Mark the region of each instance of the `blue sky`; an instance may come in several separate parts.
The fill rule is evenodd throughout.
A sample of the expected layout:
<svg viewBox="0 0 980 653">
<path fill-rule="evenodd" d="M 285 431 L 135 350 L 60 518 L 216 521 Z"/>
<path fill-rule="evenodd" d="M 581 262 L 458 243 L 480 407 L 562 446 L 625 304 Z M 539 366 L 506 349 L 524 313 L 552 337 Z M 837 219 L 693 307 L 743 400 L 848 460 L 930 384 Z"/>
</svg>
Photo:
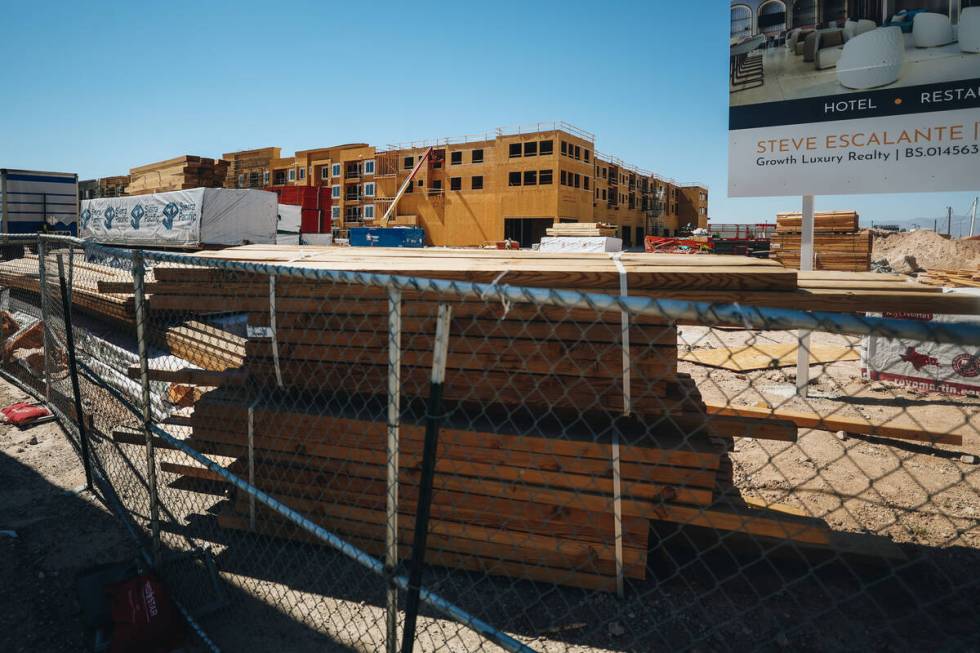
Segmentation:
<svg viewBox="0 0 980 653">
<path fill-rule="evenodd" d="M 284 152 L 357 140 L 378 144 L 481 132 L 498 126 L 564 120 L 596 134 L 597 149 L 677 180 L 706 182 L 712 190 L 710 213 L 714 222 L 772 220 L 776 211 L 798 209 L 800 198 L 727 199 L 727 50 L 730 16 L 726 0 L 618 2 L 499 2 L 487 3 L 301 2 L 236 2 L 56 2 L 7 4 L 3 10 L 0 79 L 0 166 L 76 171 L 84 178 L 125 173 L 130 167 L 187 153 L 213 157 L 236 149 L 280 145 Z M 973 193 L 817 197 L 817 209 L 854 208 L 877 222 L 944 216 L 947 204 L 965 214 Z"/>
</svg>

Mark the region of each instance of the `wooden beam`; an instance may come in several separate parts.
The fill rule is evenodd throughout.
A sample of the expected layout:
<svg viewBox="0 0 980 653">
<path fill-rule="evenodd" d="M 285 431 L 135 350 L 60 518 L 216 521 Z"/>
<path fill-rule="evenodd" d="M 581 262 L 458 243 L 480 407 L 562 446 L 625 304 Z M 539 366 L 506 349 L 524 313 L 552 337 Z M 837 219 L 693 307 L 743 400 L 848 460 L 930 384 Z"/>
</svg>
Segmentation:
<svg viewBox="0 0 980 653">
<path fill-rule="evenodd" d="M 806 412 L 783 408 L 770 409 L 758 407 L 714 404 L 706 402 L 708 414 L 756 418 L 762 420 L 775 419 L 786 420 L 795 423 L 797 427 L 822 430 L 833 432 L 842 431 L 879 437 L 962 446 L 963 440 L 961 435 L 949 433 L 935 433 L 918 426 L 897 426 L 893 424 L 876 424 L 862 418 L 839 415 L 821 415 L 814 412 Z"/>
</svg>

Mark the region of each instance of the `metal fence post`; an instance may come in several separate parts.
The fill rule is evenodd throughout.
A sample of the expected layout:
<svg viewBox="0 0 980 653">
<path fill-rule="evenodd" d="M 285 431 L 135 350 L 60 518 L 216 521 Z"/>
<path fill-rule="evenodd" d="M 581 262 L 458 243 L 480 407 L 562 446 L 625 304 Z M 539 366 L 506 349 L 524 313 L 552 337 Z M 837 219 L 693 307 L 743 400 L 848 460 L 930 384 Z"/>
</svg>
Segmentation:
<svg viewBox="0 0 980 653">
<path fill-rule="evenodd" d="M 86 480 L 86 489 L 91 490 L 93 489 L 88 431 L 86 427 L 84 414 L 82 406 L 81 394 L 78 376 L 76 354 L 72 321 L 72 309 L 68 286 L 66 280 L 62 254 L 58 254 L 57 259 L 59 283 L 62 297 L 65 325 L 65 344 L 71 381 L 81 453 Z"/>
<path fill-rule="evenodd" d="M 159 507 L 155 460 L 155 451 L 152 432 L 152 411 L 148 373 L 146 325 L 148 317 L 145 295 L 145 264 L 142 251 L 134 250 L 132 259 L 133 273 L 135 313 L 141 385 L 142 390 L 143 426 L 146 443 L 147 479 L 149 492 L 153 559 L 157 565 L 160 561 L 160 540 Z"/>
<path fill-rule="evenodd" d="M 419 494 L 417 502 L 410 575 L 407 589 L 405 621 L 403 631 L 402 653 L 412 653 L 415 640 L 415 631 L 426 548 L 438 443 L 439 430 L 442 417 L 442 400 L 448 349 L 451 314 L 451 305 L 440 303 L 433 354 L 430 394 L 428 401 Z"/>
<path fill-rule="evenodd" d="M 386 649 L 388 653 L 396 653 L 398 649 L 398 589 L 393 580 L 398 560 L 398 492 L 400 445 L 399 440 L 400 398 L 401 330 L 401 290 L 394 287 L 388 287 L 388 294 L 389 341 L 388 346 L 388 395 L 387 428 L 387 483 L 386 506 L 386 549 L 385 562 L 387 577 L 387 626 Z"/>
<path fill-rule="evenodd" d="M 42 236 L 38 236 L 38 266 L 41 312 L 42 332 L 43 339 L 45 398 L 49 404 L 51 400 L 51 367 L 50 362 L 53 352 L 52 339 L 50 333 L 50 322 L 51 314 L 48 295 L 46 267 L 45 263 L 47 251 L 46 244 Z"/>
</svg>

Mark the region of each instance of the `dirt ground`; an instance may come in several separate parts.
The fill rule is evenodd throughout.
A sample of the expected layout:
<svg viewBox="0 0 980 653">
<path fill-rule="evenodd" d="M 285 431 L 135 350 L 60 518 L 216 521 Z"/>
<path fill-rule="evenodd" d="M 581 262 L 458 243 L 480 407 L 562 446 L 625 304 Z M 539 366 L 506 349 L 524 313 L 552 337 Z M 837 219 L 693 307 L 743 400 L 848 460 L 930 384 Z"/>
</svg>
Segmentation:
<svg viewBox="0 0 980 653">
<path fill-rule="evenodd" d="M 799 441 L 791 444 L 746 438 L 736 441 L 734 456 L 736 485 L 747 495 L 796 506 L 811 515 L 825 519 L 834 529 L 888 535 L 893 541 L 945 547 L 962 546 L 980 550 L 980 465 L 963 462 L 962 455 L 980 457 L 980 397 L 921 392 L 886 382 L 869 382 L 861 378 L 860 361 L 844 361 L 811 367 L 809 395 L 806 399 L 795 397 L 796 367 L 740 373 L 681 362 L 679 370 L 691 374 L 708 400 L 751 406 L 776 406 L 791 409 L 811 409 L 823 415 L 860 417 L 870 422 L 916 426 L 938 433 L 961 433 L 963 446 L 936 445 L 853 437 L 842 440 L 827 432 L 801 429 Z M 681 349 L 795 342 L 793 333 L 713 330 L 701 327 L 682 327 L 680 334 Z M 818 332 L 811 337 L 814 345 L 858 346 L 860 339 Z"/>
<path fill-rule="evenodd" d="M 788 505 L 826 520 L 837 532 L 879 534 L 900 545 L 907 561 L 865 567 L 835 554 L 802 552 L 793 547 L 765 548 L 754 542 L 714 541 L 707 535 L 663 528 L 652 533 L 648 580 L 629 583 L 626 599 L 506 578 L 433 569 L 425 581 L 432 590 L 539 651 L 584 653 L 692 650 L 891 650 L 962 649 L 980 645 L 976 628 L 977 566 L 980 562 L 980 466 L 961 462 L 962 454 L 980 455 L 980 397 L 949 398 L 861 380 L 857 361 L 812 367 L 809 404 L 817 409 L 866 416 L 900 415 L 964 435 L 963 447 L 935 446 L 853 437 L 843 440 L 823 431 L 802 431 L 796 444 L 740 438 L 733 453 L 735 483 L 744 495 Z M 227 531 L 215 524 L 213 511 L 227 497 L 190 493 L 175 488 L 176 476 L 163 475 L 161 495 L 181 530 L 165 534 L 164 543 L 176 547 L 186 534 L 208 544 L 217 560 L 229 606 L 200 620 L 225 651 L 377 651 L 383 642 L 384 600 L 381 580 L 348 559 L 323 547 Z M 17 530 L 17 538 L 0 537 L 0 571 L 5 582 L 0 598 L 0 651 L 81 651 L 81 628 L 73 584 L 74 575 L 86 566 L 133 556 L 132 544 L 113 517 L 92 497 L 72 492 L 84 482 L 77 456 L 58 427 L 50 423 L 23 431 L 0 425 L 0 528 Z M 705 397 L 741 403 L 798 406 L 793 368 L 739 374 L 681 362 L 680 370 L 692 375 Z M 476 634 L 426 609 L 420 619 L 420 651 L 496 651 Z M 683 328 L 681 348 L 792 341 L 792 334 Z M 0 381 L 0 404 L 23 398 L 21 393 Z M 815 344 L 848 345 L 850 338 L 818 333 Z M 105 448 L 104 459 L 119 464 L 118 452 Z M 139 465 L 138 446 L 127 462 Z"/>
<path fill-rule="evenodd" d="M 873 244 L 872 261 L 886 260 L 893 271 L 904 274 L 912 274 L 923 269 L 948 270 L 976 269 L 980 261 L 980 240 L 962 240 L 945 238 L 937 233 L 929 230 L 919 230 L 912 232 L 895 233 L 883 232 L 876 232 Z"/>
<path fill-rule="evenodd" d="M 127 559 L 135 555 L 132 543 L 116 520 L 91 493 L 78 491 L 84 488 L 85 478 L 78 456 L 55 421 L 23 429 L 0 423 L 0 530 L 13 530 L 16 536 L 0 535 L 0 651 L 57 651 L 74 652 L 84 650 L 83 629 L 74 583 L 77 572 L 90 566 Z M 5 406 L 31 397 L 0 380 L 0 405 Z"/>
</svg>

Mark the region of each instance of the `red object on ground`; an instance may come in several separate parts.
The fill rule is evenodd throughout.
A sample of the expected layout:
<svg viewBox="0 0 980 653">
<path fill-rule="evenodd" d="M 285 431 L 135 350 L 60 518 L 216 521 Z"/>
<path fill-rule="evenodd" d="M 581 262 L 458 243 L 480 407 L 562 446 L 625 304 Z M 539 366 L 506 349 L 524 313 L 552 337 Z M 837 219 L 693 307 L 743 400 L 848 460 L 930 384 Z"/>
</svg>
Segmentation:
<svg viewBox="0 0 980 653">
<path fill-rule="evenodd" d="M 329 186 L 269 186 L 264 189 L 275 193 L 279 196 L 278 203 L 301 207 L 301 233 L 331 233 L 332 222 L 331 217 L 331 191 Z"/>
<path fill-rule="evenodd" d="M 113 626 L 109 653 L 168 653 L 180 647 L 184 640 L 184 623 L 174 607 L 165 588 L 155 577 L 142 575 L 108 586 L 106 590 L 109 596 Z"/>
<path fill-rule="evenodd" d="M 39 418 L 51 415 L 51 413 L 46 407 L 25 402 L 19 402 L 0 409 L 0 411 L 7 422 L 19 426 L 25 425 Z"/>
<path fill-rule="evenodd" d="M 653 236 L 645 236 L 645 251 L 648 253 L 664 253 L 695 254 L 710 253 L 713 245 L 708 241 L 704 241 L 689 239 L 665 237 Z"/>
</svg>

